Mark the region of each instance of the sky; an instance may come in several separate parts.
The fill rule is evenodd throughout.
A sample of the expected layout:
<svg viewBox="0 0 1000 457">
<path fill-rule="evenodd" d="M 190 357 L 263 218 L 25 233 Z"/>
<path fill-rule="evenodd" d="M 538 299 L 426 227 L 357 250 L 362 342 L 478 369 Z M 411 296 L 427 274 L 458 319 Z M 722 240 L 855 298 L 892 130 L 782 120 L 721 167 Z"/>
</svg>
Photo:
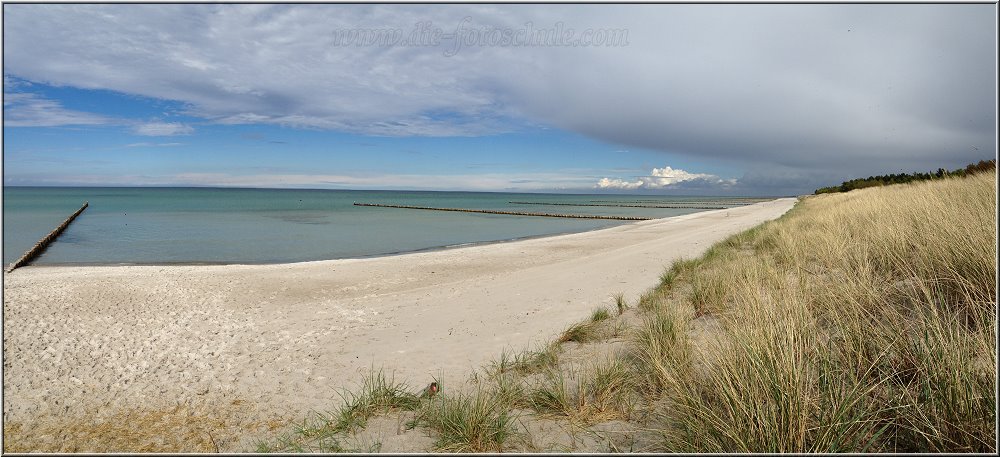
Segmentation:
<svg viewBox="0 0 1000 457">
<path fill-rule="evenodd" d="M 852 178 L 878 174 L 958 168 L 996 155 L 997 13 L 995 4 L 909 5 L 840 4 L 836 5 L 527 5 L 447 4 L 443 5 L 5 4 L 3 10 L 3 185 L 210 186 L 659 194 L 666 195 L 799 195 Z"/>
</svg>

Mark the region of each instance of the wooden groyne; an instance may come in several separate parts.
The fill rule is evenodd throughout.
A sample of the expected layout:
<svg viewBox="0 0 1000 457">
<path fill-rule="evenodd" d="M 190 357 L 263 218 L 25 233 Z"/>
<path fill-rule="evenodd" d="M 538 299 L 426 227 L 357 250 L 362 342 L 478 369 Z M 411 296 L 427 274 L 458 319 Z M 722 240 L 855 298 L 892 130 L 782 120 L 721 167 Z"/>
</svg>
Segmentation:
<svg viewBox="0 0 1000 457">
<path fill-rule="evenodd" d="M 619 207 L 642 208 L 657 208 L 680 209 L 704 209 L 708 210 L 713 209 L 728 209 L 728 206 L 698 206 L 676 205 L 645 205 L 623 204 L 612 204 L 578 203 L 557 203 L 535 202 L 530 202 L 510 201 L 509 204 L 534 205 L 565 206 L 609 207 Z"/>
<path fill-rule="evenodd" d="M 742 200 L 734 200 L 723 199 L 719 200 L 695 201 L 686 202 L 692 204 L 711 205 L 728 205 L 733 206 L 750 205 L 764 201 L 768 201 L 768 199 L 758 200 L 752 200 L 748 199 Z M 631 201 L 609 200 L 590 200 L 590 203 L 605 203 L 628 204 L 655 203 L 663 203 L 663 200 L 635 200 Z M 684 204 L 685 202 L 677 202 L 680 204 Z"/>
<path fill-rule="evenodd" d="M 44 251 L 74 220 L 78 216 L 89 206 L 89 202 L 85 201 L 81 207 L 66 219 L 58 226 L 38 242 L 21 257 L 7 268 L 6 272 L 9 273 L 15 269 L 26 264 Z"/>
<path fill-rule="evenodd" d="M 644 217 L 624 216 L 581 215 L 571 214 L 561 214 L 507 211 L 452 208 L 425 207 L 419 206 L 398 205 L 367 203 L 359 203 L 355 202 L 354 206 L 378 207 L 389 208 L 411 209 L 445 211 L 478 213 L 523 216 L 552 217 L 586 219 L 621 220 L 626 221 L 637 221 L 650 220 L 651 218 Z"/>
</svg>

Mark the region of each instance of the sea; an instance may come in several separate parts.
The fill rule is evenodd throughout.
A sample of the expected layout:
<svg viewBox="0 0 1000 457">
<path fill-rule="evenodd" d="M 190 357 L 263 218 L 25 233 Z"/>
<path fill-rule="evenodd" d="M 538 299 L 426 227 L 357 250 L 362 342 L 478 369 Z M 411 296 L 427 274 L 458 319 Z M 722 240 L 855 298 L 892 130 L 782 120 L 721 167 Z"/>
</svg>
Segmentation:
<svg viewBox="0 0 1000 457">
<path fill-rule="evenodd" d="M 595 205 L 627 204 L 648 206 L 714 204 L 719 198 L 689 197 L 468 192 L 202 188 L 3 187 L 3 261 L 6 266 L 17 259 L 87 201 L 90 205 L 32 265 L 182 264 L 263 264 L 377 256 L 593 230 L 629 223 L 625 221 L 539 217 L 355 206 L 355 202 L 418 206 L 566 214 L 632 216 L 660 218 L 687 214 L 704 210 L 687 208 L 645 208 Z M 561 205 L 536 205 L 511 202 L 557 203 Z"/>
</svg>

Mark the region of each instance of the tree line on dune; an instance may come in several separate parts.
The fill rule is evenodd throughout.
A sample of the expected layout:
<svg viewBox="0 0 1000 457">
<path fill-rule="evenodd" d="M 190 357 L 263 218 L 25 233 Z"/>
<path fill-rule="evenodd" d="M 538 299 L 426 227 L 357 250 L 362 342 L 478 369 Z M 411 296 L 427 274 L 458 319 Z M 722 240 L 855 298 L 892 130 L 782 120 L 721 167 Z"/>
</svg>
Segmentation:
<svg viewBox="0 0 1000 457">
<path fill-rule="evenodd" d="M 970 164 L 965 167 L 950 171 L 940 167 L 936 172 L 919 173 L 921 172 L 882 175 L 859 178 L 847 181 L 837 186 L 823 187 L 816 190 L 814 194 L 845 192 L 857 189 L 895 184 L 900 184 L 918 181 L 941 179 L 947 177 L 961 177 L 996 170 L 996 159 L 987 160 L 982 160 L 975 164 Z"/>
</svg>

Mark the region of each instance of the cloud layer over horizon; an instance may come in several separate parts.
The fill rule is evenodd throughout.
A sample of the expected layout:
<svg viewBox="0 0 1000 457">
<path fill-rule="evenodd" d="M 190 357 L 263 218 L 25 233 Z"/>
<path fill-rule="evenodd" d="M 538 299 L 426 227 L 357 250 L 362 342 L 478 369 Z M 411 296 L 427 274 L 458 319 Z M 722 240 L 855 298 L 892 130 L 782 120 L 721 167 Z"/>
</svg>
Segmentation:
<svg viewBox="0 0 1000 457">
<path fill-rule="evenodd" d="M 701 181 L 710 185 L 716 185 L 723 189 L 733 185 L 738 181 L 734 179 L 726 180 L 714 175 L 699 173 L 692 173 L 679 169 L 674 169 L 668 165 L 662 168 L 655 168 L 651 171 L 649 176 L 636 176 L 634 181 L 617 178 L 601 178 L 595 186 L 596 189 L 628 190 L 648 190 L 680 187 L 679 184 L 692 181 Z"/>
<path fill-rule="evenodd" d="M 128 124 L 135 134 L 146 136 L 189 135 L 197 129 L 188 124 L 156 119 L 122 120 L 70 108 L 31 92 L 30 83 L 108 91 L 180 103 L 182 113 L 211 125 L 263 124 L 381 136 L 474 137 L 541 128 L 561 129 L 611 144 L 662 152 L 666 156 L 706 163 L 722 163 L 743 173 L 736 178 L 720 177 L 691 167 L 654 169 L 648 177 L 606 176 L 594 184 L 599 189 L 651 189 L 703 185 L 722 190 L 743 186 L 777 189 L 806 189 L 833 179 L 889 172 L 953 168 L 985 158 L 995 148 L 996 50 L 995 5 L 221 5 L 5 5 L 5 127 Z M 410 30 L 422 20 L 451 33 L 468 17 L 467 27 L 552 27 L 559 22 L 573 29 L 628 29 L 627 47 L 463 47 L 449 58 L 450 41 L 438 47 L 336 46 L 333 30 L 365 27 Z"/>
</svg>

